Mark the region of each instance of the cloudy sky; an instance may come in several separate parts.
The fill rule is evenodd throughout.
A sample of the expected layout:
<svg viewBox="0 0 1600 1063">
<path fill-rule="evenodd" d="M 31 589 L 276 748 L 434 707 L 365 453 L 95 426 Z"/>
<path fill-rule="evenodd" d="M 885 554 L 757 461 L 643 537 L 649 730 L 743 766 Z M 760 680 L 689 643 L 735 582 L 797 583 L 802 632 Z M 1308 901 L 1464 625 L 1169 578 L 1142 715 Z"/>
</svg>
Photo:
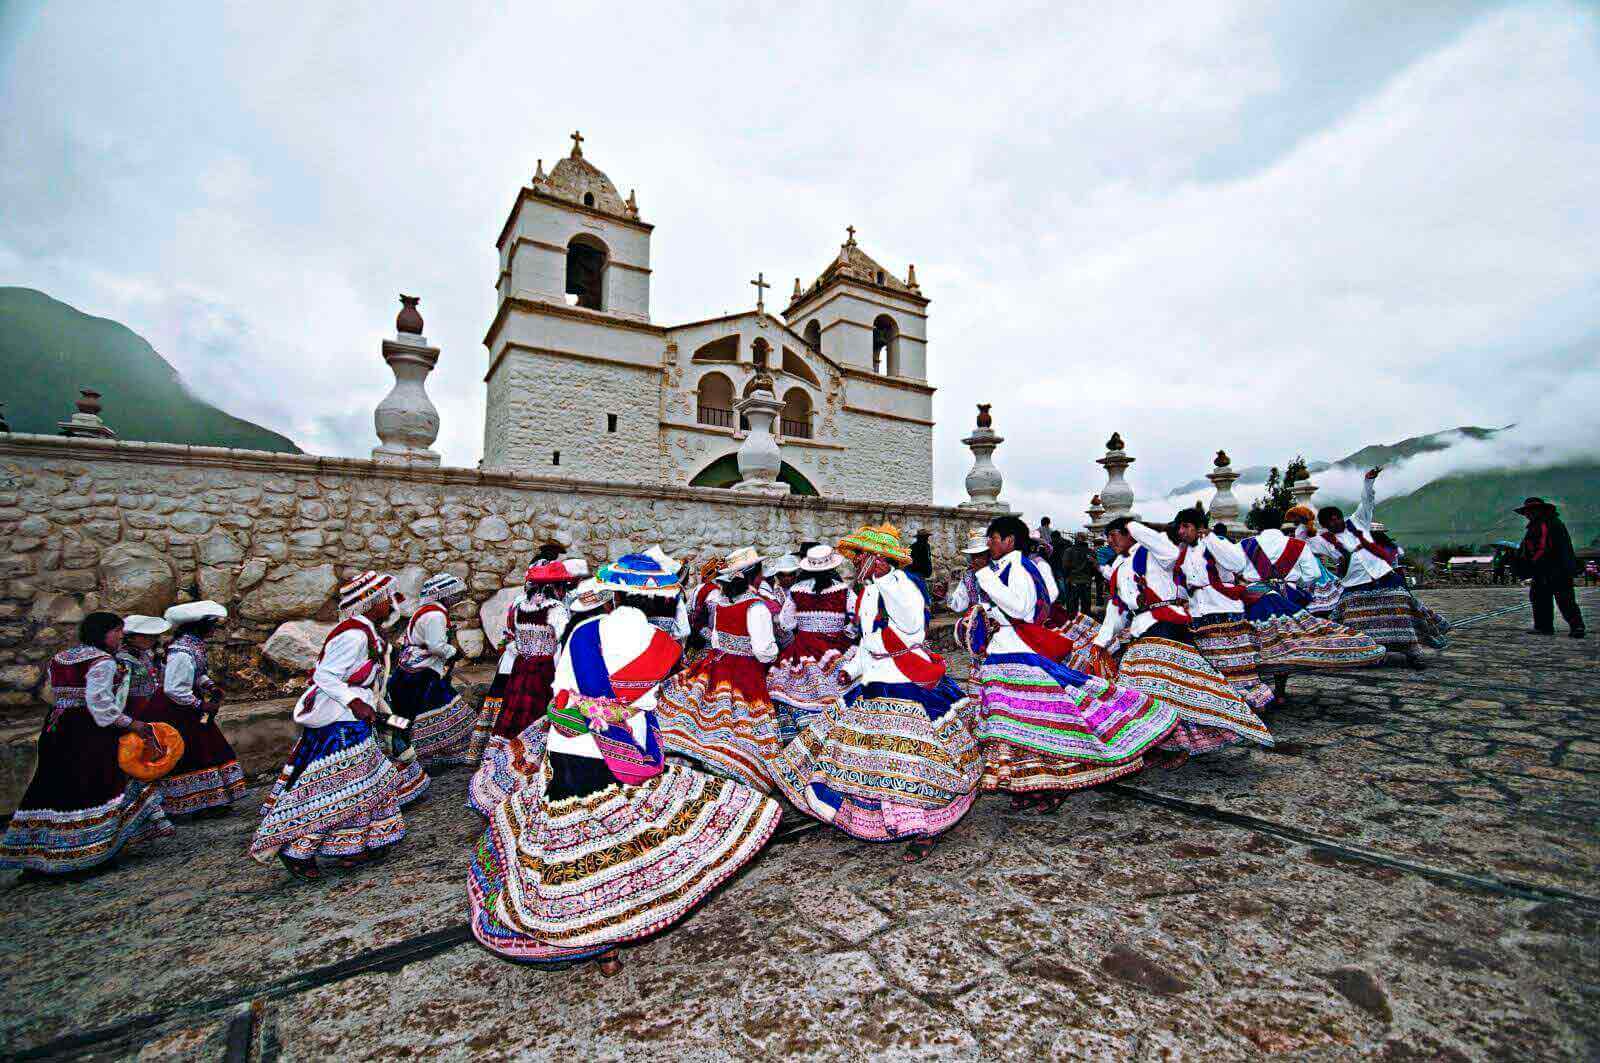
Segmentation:
<svg viewBox="0 0 1600 1063">
<path fill-rule="evenodd" d="M 139 331 L 208 399 L 324 453 L 363 454 L 375 444 L 370 413 L 393 379 L 377 354 L 403 291 L 417 293 L 442 362 L 428 384 L 445 422 L 439 445 L 448 464 L 474 465 L 482 451 L 483 335 L 494 309 L 495 236 L 538 157 L 549 167 L 581 128 L 587 153 L 654 222 L 653 319 L 667 324 L 748 307 L 752 276 L 812 279 L 854 223 L 863 248 L 896 271 L 913 261 L 931 305 L 937 498 L 957 502 L 970 457 L 960 444 L 976 401 L 994 402 L 1009 499 L 1069 523 L 1104 477 L 1093 462 L 1113 428 L 1128 439 L 1139 494 L 1156 496 L 1206 470 L 1220 445 L 1241 465 L 1324 457 L 1460 424 L 1516 424 L 1519 461 L 1600 451 L 1600 16 L 1593 5 L 1352 2 L 1148 4 L 1111 19 L 1104 4 L 569 5 L 505 4 L 28 4 L 0 4 L 0 283 L 30 286 Z"/>
</svg>

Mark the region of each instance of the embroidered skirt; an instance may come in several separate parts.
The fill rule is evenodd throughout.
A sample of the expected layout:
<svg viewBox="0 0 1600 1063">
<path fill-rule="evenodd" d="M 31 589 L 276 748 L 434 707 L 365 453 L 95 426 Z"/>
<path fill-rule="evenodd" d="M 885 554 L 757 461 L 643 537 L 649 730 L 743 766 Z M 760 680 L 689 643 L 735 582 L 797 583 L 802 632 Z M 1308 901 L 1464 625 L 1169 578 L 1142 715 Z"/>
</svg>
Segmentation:
<svg viewBox="0 0 1600 1063">
<path fill-rule="evenodd" d="M 555 667 L 554 657 L 543 655 L 530 656 L 518 655 L 509 673 L 497 673 L 477 715 L 467 753 L 467 763 L 475 764 L 480 761 L 493 738 L 509 740 L 518 736 L 530 725 L 543 717 L 551 698 Z"/>
<path fill-rule="evenodd" d="M 486 818 L 511 794 L 538 783 L 542 771 L 549 724 L 545 719 L 531 724 L 516 738 L 506 739 L 496 736 L 491 739 L 468 785 L 467 806 Z"/>
<path fill-rule="evenodd" d="M 411 720 L 409 739 L 419 761 L 429 766 L 467 763 L 468 748 L 472 738 L 476 714 L 448 680 L 430 668 L 412 670 L 396 669 L 388 683 L 388 701 L 392 711 Z"/>
<path fill-rule="evenodd" d="M 1313 615 L 1282 594 L 1270 592 L 1247 608 L 1246 617 L 1254 632 L 1260 671 L 1272 673 L 1336 670 L 1374 665 L 1383 661 L 1385 650 L 1370 637 Z"/>
<path fill-rule="evenodd" d="M 1194 618 L 1189 629 L 1195 648 L 1246 702 L 1252 710 L 1260 711 L 1274 701 L 1274 691 L 1260 677 L 1254 630 L 1241 614 L 1214 614 Z"/>
<path fill-rule="evenodd" d="M 983 770 L 978 743 L 952 704 L 929 706 L 922 701 L 899 696 L 873 685 L 860 697 L 836 700 L 814 717 L 773 763 L 773 775 L 782 793 L 792 803 L 857 838 L 876 841 L 937 834 L 953 826 L 973 803 Z"/>
<path fill-rule="evenodd" d="M 838 679 L 839 665 L 850 645 L 842 638 L 829 638 L 813 632 L 800 632 L 780 654 L 767 675 L 768 696 L 775 708 L 780 743 L 787 743 L 813 719 L 841 697 L 845 689 Z"/>
<path fill-rule="evenodd" d="M 1218 750 L 1246 740 L 1269 746 L 1274 744 L 1267 727 L 1241 696 L 1195 648 L 1177 640 L 1153 635 L 1139 637 L 1121 656 L 1117 683 L 1146 692 L 1177 711 L 1179 724 L 1160 747 L 1196 755 Z"/>
<path fill-rule="evenodd" d="M 1031 653 L 988 654 L 978 671 L 983 691 L 975 728 L 987 761 L 992 759 L 997 768 L 985 774 L 987 789 L 1072 789 L 1106 780 L 1070 771 L 1062 764 L 1053 769 L 1063 785 L 1046 785 L 1046 769 L 1032 763 L 1029 754 L 1101 768 L 1123 767 L 1140 758 L 1170 732 L 1178 720 L 1174 710 L 1141 691 L 1108 682 Z M 1018 747 L 1020 758 L 996 747 L 996 743 Z M 1011 786 L 1000 785 L 1005 777 L 1014 781 Z"/>
<path fill-rule="evenodd" d="M 243 796 L 248 786 L 233 749 L 215 720 L 207 722 L 196 709 L 176 704 L 158 690 L 138 708 L 136 718 L 149 722 L 163 722 L 177 728 L 184 742 L 184 753 L 171 772 L 159 781 L 165 811 L 169 814 L 187 814 L 227 805 Z"/>
<path fill-rule="evenodd" d="M 1448 623 L 1436 613 L 1420 603 L 1406 586 L 1399 573 L 1391 573 L 1381 580 L 1345 589 L 1332 618 L 1337 622 L 1372 639 L 1389 650 L 1408 652 L 1424 644 L 1434 648 L 1443 648 L 1447 643 Z"/>
<path fill-rule="evenodd" d="M 66 711 L 40 736 L 34 776 L 0 841 L 0 868 L 27 869 L 52 875 L 81 871 L 108 862 L 125 847 L 173 835 L 174 829 L 164 812 L 161 786 L 128 779 L 117 765 L 117 745 L 124 731 L 97 725 L 85 707 L 77 707 Z"/>
<path fill-rule="evenodd" d="M 473 934 L 486 947 L 510 959 L 527 962 L 565 961 L 591 956 L 656 933 L 677 922 L 758 853 L 780 821 L 780 805 L 746 787 L 671 763 L 658 775 L 635 787 L 612 783 L 577 796 L 550 798 L 554 774 L 547 762 L 539 786 L 520 789 L 497 806 L 473 856 L 468 882 Z"/>
<path fill-rule="evenodd" d="M 295 859 L 355 856 L 396 844 L 406 835 L 399 799 L 400 778 L 396 768 L 381 752 L 366 722 L 353 721 L 306 729 L 262 808 L 262 819 L 248 852 L 259 862 L 268 863 L 281 852 Z"/>
<path fill-rule="evenodd" d="M 767 793 L 773 786 L 769 764 L 780 752 L 773 709 L 767 693 L 766 668 L 752 657 L 712 651 L 702 656 L 692 667 L 672 677 L 658 688 L 656 710 L 662 746 L 668 753 L 692 759 L 718 775 L 727 777 Z"/>
</svg>

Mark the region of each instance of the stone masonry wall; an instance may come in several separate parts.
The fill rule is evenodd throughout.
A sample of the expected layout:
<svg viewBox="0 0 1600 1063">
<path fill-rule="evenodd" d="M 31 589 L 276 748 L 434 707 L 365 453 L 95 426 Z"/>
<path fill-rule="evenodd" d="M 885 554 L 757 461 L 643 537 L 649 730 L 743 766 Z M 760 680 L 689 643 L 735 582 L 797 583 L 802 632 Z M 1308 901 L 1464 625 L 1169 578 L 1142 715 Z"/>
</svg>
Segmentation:
<svg viewBox="0 0 1600 1063">
<path fill-rule="evenodd" d="M 298 681 L 262 663 L 259 646 L 281 621 L 333 617 L 336 585 L 366 567 L 391 570 L 410 584 L 435 571 L 452 571 L 467 581 L 474 599 L 456 612 L 465 626 L 476 626 L 477 607 L 503 587 L 514 586 L 538 545 L 553 538 L 594 562 L 660 542 L 673 556 L 696 557 L 753 544 L 767 554 L 808 539 L 831 540 L 868 521 L 893 520 L 907 531 L 930 529 L 940 569 L 954 565 L 956 548 L 972 525 L 988 521 L 992 513 L 938 507 L 793 498 L 774 501 L 717 490 L 572 480 L 447 468 L 405 468 L 349 459 L 17 434 L 0 436 L 0 716 L 35 709 L 49 656 L 72 642 L 75 622 L 89 609 L 158 614 L 177 600 L 209 596 L 227 605 L 233 618 L 218 654 L 225 686 L 233 693 L 284 690 Z"/>
</svg>

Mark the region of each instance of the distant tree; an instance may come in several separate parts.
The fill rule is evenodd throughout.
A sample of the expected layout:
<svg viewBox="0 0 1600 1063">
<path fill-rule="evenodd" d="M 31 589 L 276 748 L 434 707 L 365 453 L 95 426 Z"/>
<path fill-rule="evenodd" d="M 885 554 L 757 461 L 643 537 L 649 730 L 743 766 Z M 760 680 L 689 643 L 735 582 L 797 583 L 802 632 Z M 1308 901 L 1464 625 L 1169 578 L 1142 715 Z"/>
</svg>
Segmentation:
<svg viewBox="0 0 1600 1063">
<path fill-rule="evenodd" d="M 1298 454 L 1288 465 L 1286 471 L 1282 475 L 1276 466 L 1270 468 L 1263 494 L 1251 507 L 1246 516 L 1246 524 L 1255 531 L 1279 528 L 1283 524 L 1285 513 L 1295 503 L 1290 490 L 1293 484 L 1309 476 L 1306 460 Z"/>
</svg>

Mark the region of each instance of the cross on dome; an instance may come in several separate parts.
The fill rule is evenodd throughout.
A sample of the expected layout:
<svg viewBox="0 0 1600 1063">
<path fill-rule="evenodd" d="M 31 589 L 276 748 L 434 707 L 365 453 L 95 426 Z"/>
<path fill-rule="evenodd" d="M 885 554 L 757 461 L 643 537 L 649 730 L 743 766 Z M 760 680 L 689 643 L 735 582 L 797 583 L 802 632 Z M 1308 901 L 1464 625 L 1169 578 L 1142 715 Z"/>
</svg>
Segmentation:
<svg viewBox="0 0 1600 1063">
<path fill-rule="evenodd" d="M 571 156 L 577 158 L 581 158 L 583 154 L 581 144 L 584 138 L 580 131 L 575 131 L 570 135 L 573 142 L 573 146 Z"/>
</svg>

